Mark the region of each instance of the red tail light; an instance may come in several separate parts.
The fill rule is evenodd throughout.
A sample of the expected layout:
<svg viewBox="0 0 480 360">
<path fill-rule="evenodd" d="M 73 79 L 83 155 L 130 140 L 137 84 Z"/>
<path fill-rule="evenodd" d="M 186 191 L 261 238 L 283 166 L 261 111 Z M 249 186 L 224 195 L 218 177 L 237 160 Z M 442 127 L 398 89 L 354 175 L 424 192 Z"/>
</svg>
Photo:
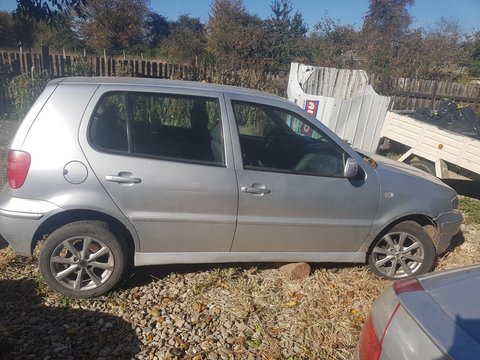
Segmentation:
<svg viewBox="0 0 480 360">
<path fill-rule="evenodd" d="M 397 295 L 414 291 L 423 291 L 424 289 L 418 280 L 414 278 L 396 282 L 392 285 L 394 293 L 385 291 L 378 299 L 379 303 L 375 303 L 367 319 L 360 337 L 358 350 L 359 360 L 378 360 L 381 354 L 383 341 L 391 322 L 400 306 Z M 372 320 L 372 313 L 374 318 L 376 320 Z"/>
<path fill-rule="evenodd" d="M 381 352 L 381 343 L 376 334 L 370 314 L 369 314 L 360 337 L 359 346 L 359 360 L 378 360 L 380 356 Z"/>
<path fill-rule="evenodd" d="M 7 158 L 7 174 L 8 182 L 11 189 L 17 189 L 24 185 L 30 166 L 31 160 L 30 154 L 26 152 L 17 150 L 9 150 Z"/>
<path fill-rule="evenodd" d="M 395 282 L 393 285 L 393 289 L 397 295 L 402 293 L 416 291 L 420 291 L 424 290 L 422 286 L 416 278 L 412 279 Z"/>
</svg>

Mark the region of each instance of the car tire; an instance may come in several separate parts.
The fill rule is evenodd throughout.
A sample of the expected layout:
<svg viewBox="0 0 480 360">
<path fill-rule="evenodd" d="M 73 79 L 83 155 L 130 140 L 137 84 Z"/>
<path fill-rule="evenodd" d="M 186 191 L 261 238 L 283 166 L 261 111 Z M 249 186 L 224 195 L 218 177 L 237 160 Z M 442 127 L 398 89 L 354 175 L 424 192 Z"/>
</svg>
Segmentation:
<svg viewBox="0 0 480 360">
<path fill-rule="evenodd" d="M 42 276 L 50 287 L 62 294 L 74 298 L 86 298 L 102 294 L 110 290 L 120 281 L 124 274 L 127 262 L 125 249 L 119 235 L 114 235 L 105 222 L 97 221 L 80 221 L 67 224 L 52 232 L 45 241 L 40 251 L 39 266 Z"/>
<path fill-rule="evenodd" d="M 425 172 L 434 176 L 436 176 L 436 174 L 435 165 L 427 161 L 421 160 L 415 160 L 408 163 L 412 166 Z"/>
<path fill-rule="evenodd" d="M 394 226 L 376 239 L 372 245 L 369 254 L 368 260 L 369 266 L 373 273 L 381 277 L 393 280 L 409 278 L 421 274 L 426 273 L 431 270 L 435 262 L 436 254 L 434 244 L 429 236 L 418 223 L 411 221 L 405 221 Z"/>
</svg>

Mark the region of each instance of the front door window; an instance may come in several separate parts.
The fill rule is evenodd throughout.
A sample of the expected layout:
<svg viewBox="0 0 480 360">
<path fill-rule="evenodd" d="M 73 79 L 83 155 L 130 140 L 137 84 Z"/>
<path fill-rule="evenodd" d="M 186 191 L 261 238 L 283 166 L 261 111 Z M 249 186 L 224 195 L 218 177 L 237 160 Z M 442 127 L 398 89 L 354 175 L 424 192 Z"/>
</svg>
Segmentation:
<svg viewBox="0 0 480 360">
<path fill-rule="evenodd" d="M 332 177 L 343 177 L 344 167 L 347 154 L 334 142 L 318 130 L 312 127 L 303 119 L 298 116 L 283 109 L 257 104 L 234 101 L 233 108 L 239 133 L 243 165 L 244 169 L 291 173 Z"/>
</svg>

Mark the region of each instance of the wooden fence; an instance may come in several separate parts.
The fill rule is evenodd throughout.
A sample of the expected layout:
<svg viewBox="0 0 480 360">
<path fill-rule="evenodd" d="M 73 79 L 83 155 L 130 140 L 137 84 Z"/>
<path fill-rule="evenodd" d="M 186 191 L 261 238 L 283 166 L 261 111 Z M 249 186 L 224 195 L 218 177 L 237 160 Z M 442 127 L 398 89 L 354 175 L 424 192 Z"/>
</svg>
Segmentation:
<svg viewBox="0 0 480 360">
<path fill-rule="evenodd" d="M 117 58 L 104 56 L 86 56 L 79 54 L 57 53 L 51 53 L 47 47 L 42 47 L 41 51 L 28 51 L 30 52 L 0 50 L 0 113 L 7 113 L 9 100 L 6 77 L 2 80 L 2 74 L 8 73 L 8 77 L 23 74 L 46 72 L 50 78 L 70 76 L 122 76 L 201 81 L 246 87 L 269 92 L 281 96 L 286 96 L 287 83 L 288 77 L 284 75 L 260 72 L 250 69 L 235 71 L 231 69 L 216 68 L 211 66 L 192 66 L 171 64 L 151 59 L 124 57 Z"/>
<path fill-rule="evenodd" d="M 24 52 L 19 50 L 15 52 L 11 51 L 0 50 L 0 62 L 9 67 L 12 75 L 26 74 L 34 72 L 46 71 L 52 77 L 62 77 L 80 75 L 77 73 L 84 71 L 91 76 L 116 76 L 119 69 L 123 75 L 141 77 L 166 78 L 174 78 L 192 77 L 197 76 L 199 69 L 190 66 L 169 64 L 152 60 L 145 60 L 141 58 L 119 58 L 91 56 L 82 56 L 81 54 L 51 53 L 48 47 L 42 47 L 41 51 Z M 208 76 L 208 69 L 205 68 L 202 75 Z M 79 69 L 78 64 L 84 65 L 83 69 Z"/>
<path fill-rule="evenodd" d="M 288 74 L 279 74 L 261 73 L 245 70 L 235 72 L 209 67 L 200 67 L 170 64 L 152 59 L 115 57 L 83 56 L 79 54 L 51 53 L 48 47 L 42 47 L 41 51 L 34 51 L 28 52 L 0 50 L 0 65 L 9 69 L 10 75 L 37 73 L 41 71 L 46 71 L 50 77 L 77 76 L 125 76 L 191 80 L 211 82 L 248 87 L 270 92 L 285 97 L 288 78 Z M 421 107 L 435 109 L 443 98 L 447 98 L 466 105 L 471 105 L 478 110 L 480 101 L 480 86 L 462 84 L 454 82 L 443 82 L 428 80 L 401 78 L 396 80 L 391 91 L 393 109 L 402 110 L 414 110 Z M 2 104 L 7 97 L 5 82 L 2 81 L 0 72 L 0 111 L 2 111 Z M 370 79 L 375 89 L 376 78 L 373 74 Z"/>
<path fill-rule="evenodd" d="M 444 99 L 449 99 L 454 101 L 463 105 L 469 105 L 478 110 L 480 102 L 480 86 L 476 85 L 469 85 L 453 82 L 403 78 L 398 78 L 395 84 L 392 97 L 394 109 L 403 110 L 414 110 L 418 108 L 424 108 L 437 109 L 440 102 Z"/>
</svg>

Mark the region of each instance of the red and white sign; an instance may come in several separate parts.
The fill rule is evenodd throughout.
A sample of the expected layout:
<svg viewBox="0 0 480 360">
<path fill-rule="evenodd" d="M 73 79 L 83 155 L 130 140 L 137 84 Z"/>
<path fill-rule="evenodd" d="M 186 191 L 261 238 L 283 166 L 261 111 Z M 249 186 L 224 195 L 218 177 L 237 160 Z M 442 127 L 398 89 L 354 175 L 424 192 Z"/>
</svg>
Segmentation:
<svg viewBox="0 0 480 360">
<path fill-rule="evenodd" d="M 319 105 L 319 101 L 309 100 L 307 100 L 305 104 L 305 109 L 307 112 L 308 113 L 313 116 L 316 117 L 318 110 Z"/>
</svg>

